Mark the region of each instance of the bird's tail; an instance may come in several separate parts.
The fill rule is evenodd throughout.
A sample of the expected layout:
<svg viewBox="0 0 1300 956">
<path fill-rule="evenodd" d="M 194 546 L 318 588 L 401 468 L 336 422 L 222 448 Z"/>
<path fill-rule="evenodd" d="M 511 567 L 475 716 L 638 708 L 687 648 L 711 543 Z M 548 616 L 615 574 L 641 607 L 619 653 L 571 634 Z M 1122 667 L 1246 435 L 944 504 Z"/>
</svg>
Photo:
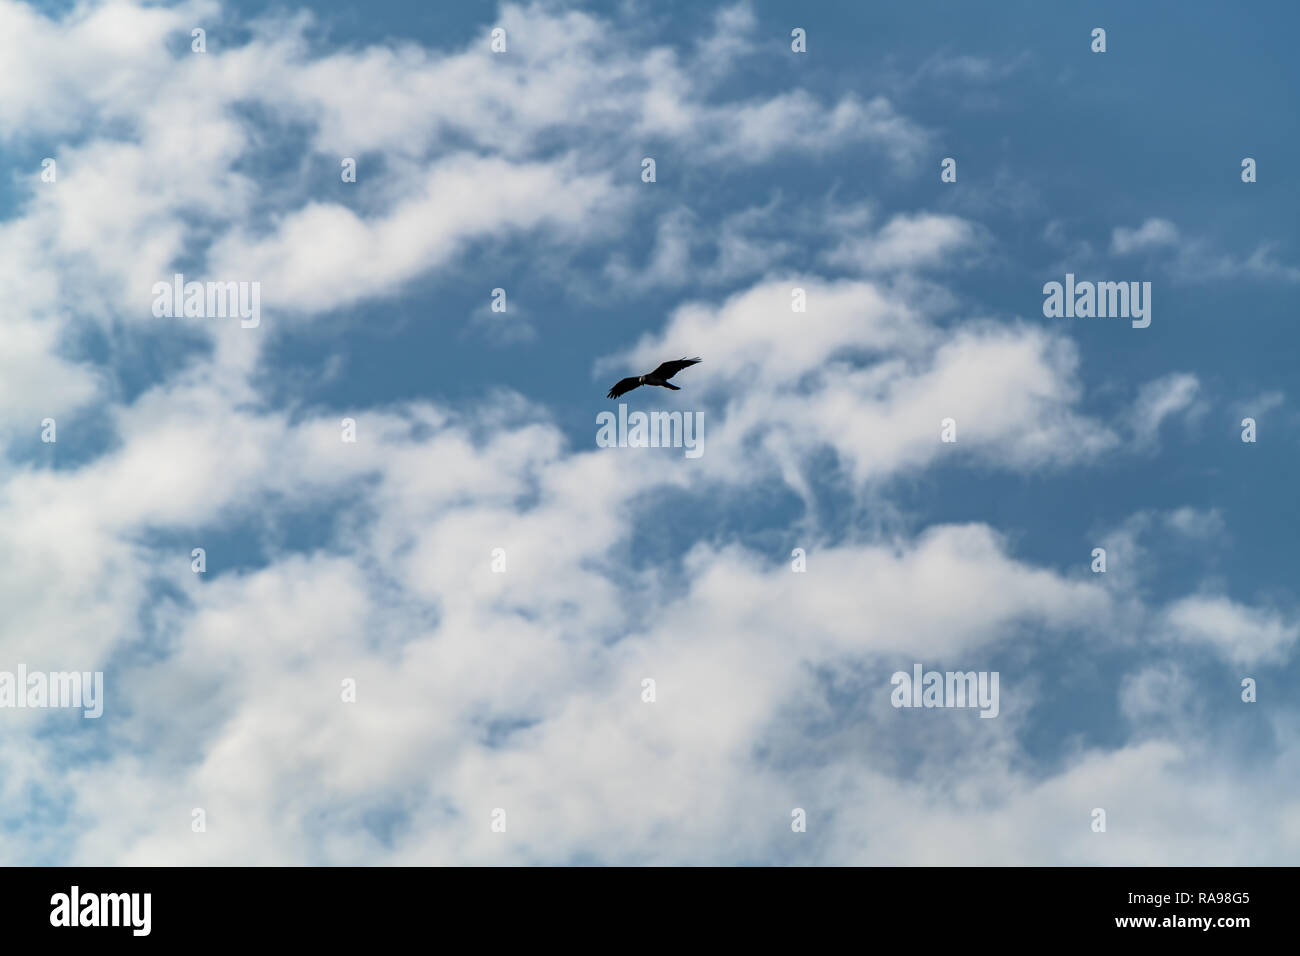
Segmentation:
<svg viewBox="0 0 1300 956">
<path fill-rule="evenodd" d="M 680 387 L 672 384 L 668 382 L 664 382 L 664 386 L 672 390 L 680 390 Z"/>
</svg>

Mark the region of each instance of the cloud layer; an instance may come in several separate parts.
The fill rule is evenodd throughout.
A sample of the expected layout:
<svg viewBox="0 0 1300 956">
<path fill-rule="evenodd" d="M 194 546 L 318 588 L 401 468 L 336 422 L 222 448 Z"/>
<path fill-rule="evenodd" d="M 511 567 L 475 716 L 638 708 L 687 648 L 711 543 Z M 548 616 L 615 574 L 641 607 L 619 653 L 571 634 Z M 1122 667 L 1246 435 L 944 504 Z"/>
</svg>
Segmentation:
<svg viewBox="0 0 1300 956">
<path fill-rule="evenodd" d="M 1188 719 L 1196 678 L 1164 660 L 1195 648 L 1235 693 L 1239 669 L 1290 662 L 1300 628 L 1285 601 L 1226 594 L 1211 577 L 1167 601 L 1118 574 L 1035 559 L 990 520 L 922 519 L 890 525 L 820 519 L 829 481 L 847 513 L 902 506 L 902 490 L 944 472 L 1050 482 L 1150 454 L 1165 421 L 1194 416 L 1203 385 L 1188 371 L 1140 379 L 1135 410 L 1112 415 L 1089 401 L 1090 370 L 1071 337 L 1032 318 L 993 316 L 942 282 L 996 248 L 989 226 L 930 209 L 880 215 L 868 200 L 779 221 L 789 207 L 745 193 L 718 219 L 693 211 L 691 199 L 647 200 L 641 158 L 705 177 L 862 149 L 901 176 L 932 147 L 933 133 L 883 94 L 806 88 L 743 95 L 727 78 L 773 53 L 748 5 L 720 12 L 694 42 L 661 40 L 618 18 L 539 4 L 500 8 L 509 51 L 493 55 L 487 26 L 446 50 L 409 42 L 331 50 L 316 39 L 308 15 L 245 23 L 214 3 L 89 5 L 55 18 L 0 0 L 0 140 L 57 160 L 57 180 L 19 169 L 0 233 L 6 347 L 0 361 L 1 668 L 104 670 L 109 700 L 98 723 L 60 711 L 0 710 L 0 860 L 86 864 L 859 863 L 1231 863 L 1287 861 L 1300 846 L 1295 710 L 1270 709 L 1273 749 L 1244 774 L 1220 748 L 1237 727 Z M 307 398 L 274 350 L 348 310 L 377 321 L 418 282 L 455 283 L 461 269 L 521 247 L 585 296 L 599 283 L 672 298 L 663 320 L 600 356 L 569 345 L 569 375 L 616 375 L 685 353 L 706 356 L 678 396 L 707 423 L 704 457 L 576 443 L 560 412 L 489 375 L 474 398 L 351 403 L 345 414 Z M 1119 670 L 1092 705 L 1128 721 L 1114 746 L 1057 736 L 1050 757 L 1030 747 L 1052 705 L 1047 655 L 1078 664 L 1081 646 Z M 191 277 L 262 283 L 263 327 L 154 318 L 149 290 L 179 270 Z M 890 708 L 890 674 L 913 665 L 1002 672 L 1001 715 Z M 1164 251 L 1181 241 L 1171 222 L 1114 229 L 1114 255 Z M 1187 508 L 1160 524 L 1196 541 L 1222 532 L 1218 519 Z M 1138 554 L 1150 517 L 1114 532 L 1118 553 Z M 33 449 L 42 419 L 58 422 L 58 443 Z M 190 52 L 190 29 L 208 23 L 208 53 Z M 769 497 L 794 501 L 802 517 L 783 523 Z M 1104 836 L 1088 829 L 1098 805 L 1115 821 Z M 436 335 L 457 335 L 455 318 L 430 314 Z M 358 183 L 339 180 L 343 158 L 358 159 Z M 958 75 L 988 72 L 973 58 L 953 61 Z M 804 835 L 789 827 L 796 806 L 813 821 Z"/>
</svg>

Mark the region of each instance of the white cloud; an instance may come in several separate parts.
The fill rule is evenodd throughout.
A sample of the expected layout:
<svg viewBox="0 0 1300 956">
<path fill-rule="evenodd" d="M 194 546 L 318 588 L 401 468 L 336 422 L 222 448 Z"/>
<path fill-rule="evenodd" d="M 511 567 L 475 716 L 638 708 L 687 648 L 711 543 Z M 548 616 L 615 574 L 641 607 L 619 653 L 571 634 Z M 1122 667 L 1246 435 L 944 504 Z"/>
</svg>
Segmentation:
<svg viewBox="0 0 1300 956">
<path fill-rule="evenodd" d="M 857 480 L 881 478 L 934 463 L 942 457 L 970 455 L 1000 467 L 1031 468 L 1092 460 L 1119 441 L 1110 429 L 1073 411 L 1081 389 L 1076 379 L 1077 355 L 1071 343 L 1033 326 L 1008 327 L 974 321 L 941 332 L 914 304 L 875 284 L 857 281 L 826 282 L 806 276 L 762 283 L 714 307 L 694 304 L 678 308 L 662 334 L 642 340 L 619 361 L 601 363 L 600 370 L 649 366 L 684 349 L 704 356 L 726 356 L 725 367 L 712 367 L 697 385 L 682 379 L 684 400 L 717 403 L 702 467 L 721 476 L 747 475 L 775 464 L 796 471 L 795 462 L 820 449 L 833 448 Z M 944 418 L 957 420 L 957 443 L 939 441 Z M 807 313 L 791 311 L 792 289 L 806 291 Z"/>
<path fill-rule="evenodd" d="M 1114 254 L 1124 255 L 1139 251 L 1144 251 L 1164 246 L 1176 245 L 1180 237 L 1177 227 L 1167 220 L 1156 218 L 1149 218 L 1137 229 L 1118 227 L 1112 231 L 1111 250 Z"/>
<path fill-rule="evenodd" d="M 953 264 L 953 256 L 969 250 L 976 244 L 977 230 L 971 222 L 952 216 L 922 213 L 914 215 L 896 215 L 872 236 L 847 239 L 828 253 L 826 259 L 831 265 L 851 267 L 866 273 L 897 270 L 912 270 Z"/>
<path fill-rule="evenodd" d="M 723 136 L 707 145 L 710 156 L 719 159 L 731 158 L 753 162 L 763 161 L 783 152 L 823 153 L 849 143 L 865 141 L 887 151 L 898 164 L 908 163 L 923 149 L 927 141 L 926 134 L 897 112 L 886 98 L 878 96 L 865 103 L 848 93 L 833 108 L 825 109 L 806 91 L 797 90 L 766 101 L 710 111 L 707 123 L 710 128 L 721 130 Z"/>
<path fill-rule="evenodd" d="M 1237 603 L 1225 597 L 1196 595 L 1184 598 L 1174 603 L 1167 611 L 1166 622 L 1171 639 L 1190 644 L 1208 646 L 1232 663 L 1247 666 L 1282 661 L 1300 634 L 1300 624 L 1290 623 L 1279 613 L 1265 609 L 1257 609 Z"/>
<path fill-rule="evenodd" d="M 367 221 L 338 204 L 312 204 L 286 217 L 272 237 L 260 241 L 241 231 L 228 234 L 211 251 L 213 274 L 259 280 L 270 305 L 285 311 L 317 311 L 350 304 L 392 288 L 433 267 L 447 263 L 469 240 L 548 226 L 553 236 L 578 238 L 578 228 L 619 207 L 608 177 L 586 177 L 565 170 L 561 164 L 512 164 L 501 160 L 458 156 L 435 165 L 415 197 L 384 218 Z"/>
<path fill-rule="evenodd" d="M 1188 507 L 1184 507 L 1173 510 L 1166 517 L 1168 525 L 1186 537 L 1200 539 L 1212 538 L 1223 534 L 1225 530 L 1225 523 L 1221 512 L 1218 508 L 1205 510 Z"/>
<path fill-rule="evenodd" d="M 1238 278 L 1290 281 L 1300 281 L 1300 268 L 1279 261 L 1275 253 L 1277 242 L 1262 242 L 1244 258 L 1220 251 L 1210 241 L 1203 238 L 1185 236 L 1173 222 L 1159 218 L 1149 218 L 1138 228 L 1117 227 L 1112 232 L 1110 251 L 1118 255 L 1148 254 L 1154 256 L 1164 256 L 1163 262 L 1175 279 L 1184 284 Z"/>
<path fill-rule="evenodd" d="M 1131 412 L 1131 423 L 1137 443 L 1148 445 L 1155 441 L 1162 423 L 1172 416 L 1182 413 L 1195 411 L 1195 403 L 1200 387 L 1199 378 L 1189 373 L 1172 373 L 1159 379 L 1144 384 L 1139 391 Z"/>
</svg>

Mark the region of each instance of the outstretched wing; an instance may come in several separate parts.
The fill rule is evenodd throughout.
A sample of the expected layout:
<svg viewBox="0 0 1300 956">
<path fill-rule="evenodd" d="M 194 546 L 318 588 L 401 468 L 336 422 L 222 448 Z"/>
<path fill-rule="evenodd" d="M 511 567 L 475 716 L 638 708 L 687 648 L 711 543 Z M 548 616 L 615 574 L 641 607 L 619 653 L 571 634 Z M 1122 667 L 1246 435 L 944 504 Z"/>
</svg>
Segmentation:
<svg viewBox="0 0 1300 956">
<path fill-rule="evenodd" d="M 696 357 L 694 358 L 684 358 L 677 360 L 664 362 L 656 368 L 652 374 L 655 377 L 664 380 L 670 379 L 678 372 L 687 367 L 702 362 L 701 358 Z"/>
<path fill-rule="evenodd" d="M 630 391 L 636 388 L 640 385 L 639 377 L 626 377 L 621 380 L 611 388 L 607 395 L 607 398 L 617 398 Z"/>
</svg>

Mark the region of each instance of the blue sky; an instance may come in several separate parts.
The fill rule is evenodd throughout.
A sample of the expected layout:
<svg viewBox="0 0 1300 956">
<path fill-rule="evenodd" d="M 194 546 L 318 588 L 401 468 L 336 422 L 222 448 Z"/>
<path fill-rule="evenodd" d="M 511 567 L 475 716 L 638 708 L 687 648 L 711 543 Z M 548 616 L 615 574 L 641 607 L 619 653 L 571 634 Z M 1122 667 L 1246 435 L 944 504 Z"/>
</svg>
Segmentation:
<svg viewBox="0 0 1300 956">
<path fill-rule="evenodd" d="M 1293 862 L 1300 843 L 1295 493 L 1294 296 L 1300 282 L 1293 4 L 1252 4 L 1249 17 L 1210 3 L 997 4 L 403 4 L 29 4 L 0 1 L 0 157 L 0 251 L 8 348 L 0 359 L 4 601 L 0 669 L 104 671 L 105 716 L 0 708 L 0 860 L 13 863 L 937 863 L 1228 864 Z M 630 408 L 703 414 L 705 453 L 596 446 L 608 385 L 668 358 L 700 354 L 673 392 L 643 387 L 622 399 Z M 1000 715 L 891 707 L 890 676 L 913 666 L 1000 674 Z M 185 278 L 260 283 L 262 323 L 151 315 L 152 284 Z M 1152 283 L 1152 321 L 1044 318 L 1043 284 L 1078 279 Z M 1242 157 L 1258 161 L 1258 182 L 1241 182 Z M 340 181 L 341 158 L 357 159 L 357 182 Z M 943 158 L 957 159 L 957 183 L 939 181 Z M 207 52 L 190 52 L 191 28 L 206 29 Z M 791 289 L 807 290 L 808 312 L 790 311 Z M 488 49 L 494 27 L 507 29 L 507 52 Z M 940 419 L 952 416 L 958 441 L 940 442 Z M 1107 548 L 1106 574 L 1089 570 L 1095 547 Z M 1242 679 L 1258 681 L 1258 703 L 1241 701 Z"/>
</svg>

